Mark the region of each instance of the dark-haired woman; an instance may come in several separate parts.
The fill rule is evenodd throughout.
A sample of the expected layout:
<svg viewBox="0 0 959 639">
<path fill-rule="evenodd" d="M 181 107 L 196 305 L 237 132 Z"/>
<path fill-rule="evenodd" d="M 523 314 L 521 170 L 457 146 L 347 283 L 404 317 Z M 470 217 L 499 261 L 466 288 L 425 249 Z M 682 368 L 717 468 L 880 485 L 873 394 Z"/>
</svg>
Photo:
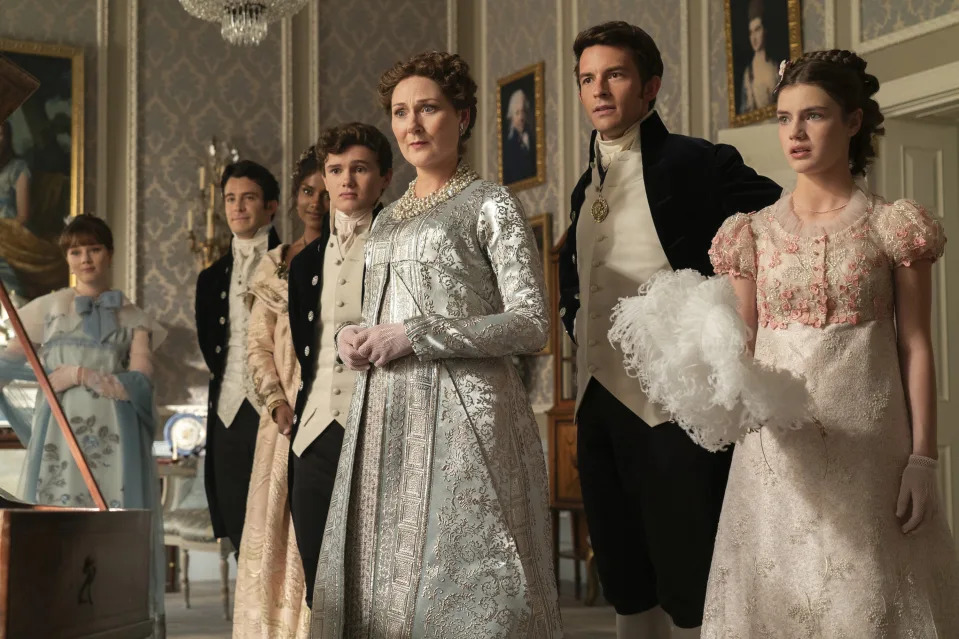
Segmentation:
<svg viewBox="0 0 959 639">
<path fill-rule="evenodd" d="M 542 446 L 527 394 L 509 356 L 537 352 L 547 339 L 548 327 L 543 275 L 533 236 L 520 204 L 505 187 L 481 180 L 461 159 L 476 116 L 476 86 L 463 59 L 456 55 L 432 51 L 399 63 L 382 76 L 379 93 L 401 152 L 418 174 L 402 197 L 379 213 L 367 241 L 363 324 L 342 328 L 336 337 L 341 360 L 359 372 L 345 432 L 317 575 L 313 605 L 313 638 L 458 637 L 549 639 L 562 634 L 551 561 L 546 474 Z"/>
<path fill-rule="evenodd" d="M 127 299 L 120 290 L 110 289 L 113 240 L 111 231 L 103 221 L 90 215 L 75 216 L 62 233 L 60 244 L 77 285 L 36 298 L 18 311 L 28 336 L 34 344 L 94 476 L 110 508 L 140 508 L 153 511 L 154 562 L 151 566 L 151 609 L 160 627 L 162 623 L 165 576 L 157 478 L 151 451 L 154 434 L 153 352 L 165 338 L 166 331 Z M 16 430 L 27 451 L 17 491 L 25 501 L 71 507 L 95 506 L 45 398 L 39 393 L 31 427 Z M 11 343 L 0 357 L 0 377 L 10 378 L 23 361 L 23 350 L 19 343 Z"/>
<path fill-rule="evenodd" d="M 945 239 L 941 226 L 916 201 L 887 202 L 856 181 L 875 154 L 870 138 L 881 133 L 882 114 L 872 97 L 879 88 L 875 77 L 866 73 L 864 60 L 846 50 L 810 52 L 785 67 L 776 94 L 781 145 L 797 176 L 796 189 L 763 211 L 730 217 L 716 237 L 710 253 L 717 273 L 728 274 L 738 295 L 744 320 L 755 331 L 754 357 L 807 378 L 819 425 L 788 432 L 752 432 L 735 451 L 712 563 L 702 637 L 959 637 L 959 569 L 946 522 L 937 515 L 935 383 L 930 333 L 931 263 L 942 255 Z"/>
</svg>

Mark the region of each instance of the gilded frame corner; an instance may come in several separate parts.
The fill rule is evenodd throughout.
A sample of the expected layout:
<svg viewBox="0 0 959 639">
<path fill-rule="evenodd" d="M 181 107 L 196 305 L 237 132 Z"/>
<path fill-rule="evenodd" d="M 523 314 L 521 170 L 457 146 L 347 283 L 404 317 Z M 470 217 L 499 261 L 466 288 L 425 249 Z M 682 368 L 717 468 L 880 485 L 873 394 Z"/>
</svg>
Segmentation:
<svg viewBox="0 0 959 639">
<path fill-rule="evenodd" d="M 545 140 L 545 90 L 544 86 L 545 66 L 545 61 L 541 61 L 497 80 L 496 103 L 496 122 L 498 181 L 503 184 L 503 115 L 501 103 L 501 93 L 502 87 L 530 74 L 534 74 L 534 89 L 535 97 L 534 114 L 536 138 L 536 175 L 505 185 L 516 191 L 546 183 Z"/>
<path fill-rule="evenodd" d="M 729 121 L 730 127 L 738 127 L 760 122 L 773 118 L 777 107 L 773 104 L 741 114 L 736 113 L 736 102 L 735 73 L 733 55 L 731 6 L 732 0 L 724 0 L 725 34 L 726 66 Z M 789 59 L 794 60 L 802 55 L 801 0 L 779 0 L 786 3 L 788 25 L 789 53 Z"/>
</svg>

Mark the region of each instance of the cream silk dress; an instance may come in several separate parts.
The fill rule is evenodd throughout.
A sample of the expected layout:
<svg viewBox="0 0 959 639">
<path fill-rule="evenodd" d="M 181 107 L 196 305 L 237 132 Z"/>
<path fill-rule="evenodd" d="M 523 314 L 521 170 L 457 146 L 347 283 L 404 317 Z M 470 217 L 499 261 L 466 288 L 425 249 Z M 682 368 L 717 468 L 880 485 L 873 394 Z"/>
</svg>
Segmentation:
<svg viewBox="0 0 959 639">
<path fill-rule="evenodd" d="M 845 211 L 826 227 L 804 224 L 793 212 L 789 195 L 759 213 L 730 217 L 715 238 L 710 252 L 716 271 L 753 279 L 757 289 L 758 326 L 754 357 L 806 377 L 822 429 L 811 425 L 795 431 L 756 431 L 736 447 L 716 542 L 708 588 L 702 636 L 706 638 L 820 638 L 959 637 L 959 569 L 946 521 L 940 513 L 914 534 L 904 535 L 895 513 L 901 477 L 912 448 L 909 418 L 900 373 L 894 317 L 894 268 L 942 255 L 945 239 L 940 225 L 913 201 L 889 202 L 857 190 Z"/>
<path fill-rule="evenodd" d="M 412 218 L 400 219 L 394 202 L 377 217 L 367 243 L 363 316 L 365 325 L 404 323 L 415 353 L 358 375 L 348 420 L 316 578 L 312 637 L 382 639 L 551 639 L 562 635 L 551 557 L 547 480 L 544 453 L 528 397 L 509 355 L 539 352 L 547 337 L 549 324 L 540 256 L 520 203 L 505 187 L 477 179 L 445 202 Z"/>
<path fill-rule="evenodd" d="M 248 328 L 248 366 L 262 414 L 256 443 L 237 572 L 233 630 L 234 639 L 278 639 L 307 637 L 309 632 L 309 611 L 304 600 L 305 586 L 302 565 L 297 547 L 287 498 L 288 492 L 287 468 L 290 446 L 289 439 L 281 435 L 266 408 L 276 400 L 283 399 L 293 406 L 301 373 L 290 334 L 287 271 L 284 258 L 289 245 L 281 245 L 267 252 L 259 264 L 251 280 L 250 293 L 252 304 Z"/>
</svg>

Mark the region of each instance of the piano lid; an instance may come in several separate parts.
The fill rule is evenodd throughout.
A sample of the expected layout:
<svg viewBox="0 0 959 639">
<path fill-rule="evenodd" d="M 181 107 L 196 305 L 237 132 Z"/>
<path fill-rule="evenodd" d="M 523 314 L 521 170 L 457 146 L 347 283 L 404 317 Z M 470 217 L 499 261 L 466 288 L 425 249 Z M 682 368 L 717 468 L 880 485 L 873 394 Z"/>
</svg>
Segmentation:
<svg viewBox="0 0 959 639">
<path fill-rule="evenodd" d="M 0 55 L 0 122 L 4 121 L 32 95 L 40 85 L 38 80 L 7 57 Z"/>
</svg>

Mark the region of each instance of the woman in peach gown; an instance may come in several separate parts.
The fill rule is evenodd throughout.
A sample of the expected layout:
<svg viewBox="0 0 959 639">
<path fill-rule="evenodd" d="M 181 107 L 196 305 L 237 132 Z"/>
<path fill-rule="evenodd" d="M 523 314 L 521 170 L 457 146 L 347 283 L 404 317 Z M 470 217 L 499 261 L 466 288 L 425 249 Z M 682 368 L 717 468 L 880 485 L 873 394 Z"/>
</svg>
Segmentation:
<svg viewBox="0 0 959 639">
<path fill-rule="evenodd" d="M 293 185 L 296 213 L 305 225 L 304 234 L 295 243 L 279 245 L 265 255 L 252 279 L 249 301 L 252 305 L 249 326 L 248 362 L 262 413 L 256 444 L 237 573 L 233 633 L 234 639 L 267 639 L 306 638 L 309 633 L 309 610 L 304 600 L 305 584 L 301 561 L 297 548 L 288 502 L 287 468 L 292 410 L 300 378 L 300 368 L 293 349 L 288 310 L 288 267 L 293 257 L 318 236 L 327 215 L 325 189 L 312 145 L 301 156 L 294 170 Z"/>
</svg>

